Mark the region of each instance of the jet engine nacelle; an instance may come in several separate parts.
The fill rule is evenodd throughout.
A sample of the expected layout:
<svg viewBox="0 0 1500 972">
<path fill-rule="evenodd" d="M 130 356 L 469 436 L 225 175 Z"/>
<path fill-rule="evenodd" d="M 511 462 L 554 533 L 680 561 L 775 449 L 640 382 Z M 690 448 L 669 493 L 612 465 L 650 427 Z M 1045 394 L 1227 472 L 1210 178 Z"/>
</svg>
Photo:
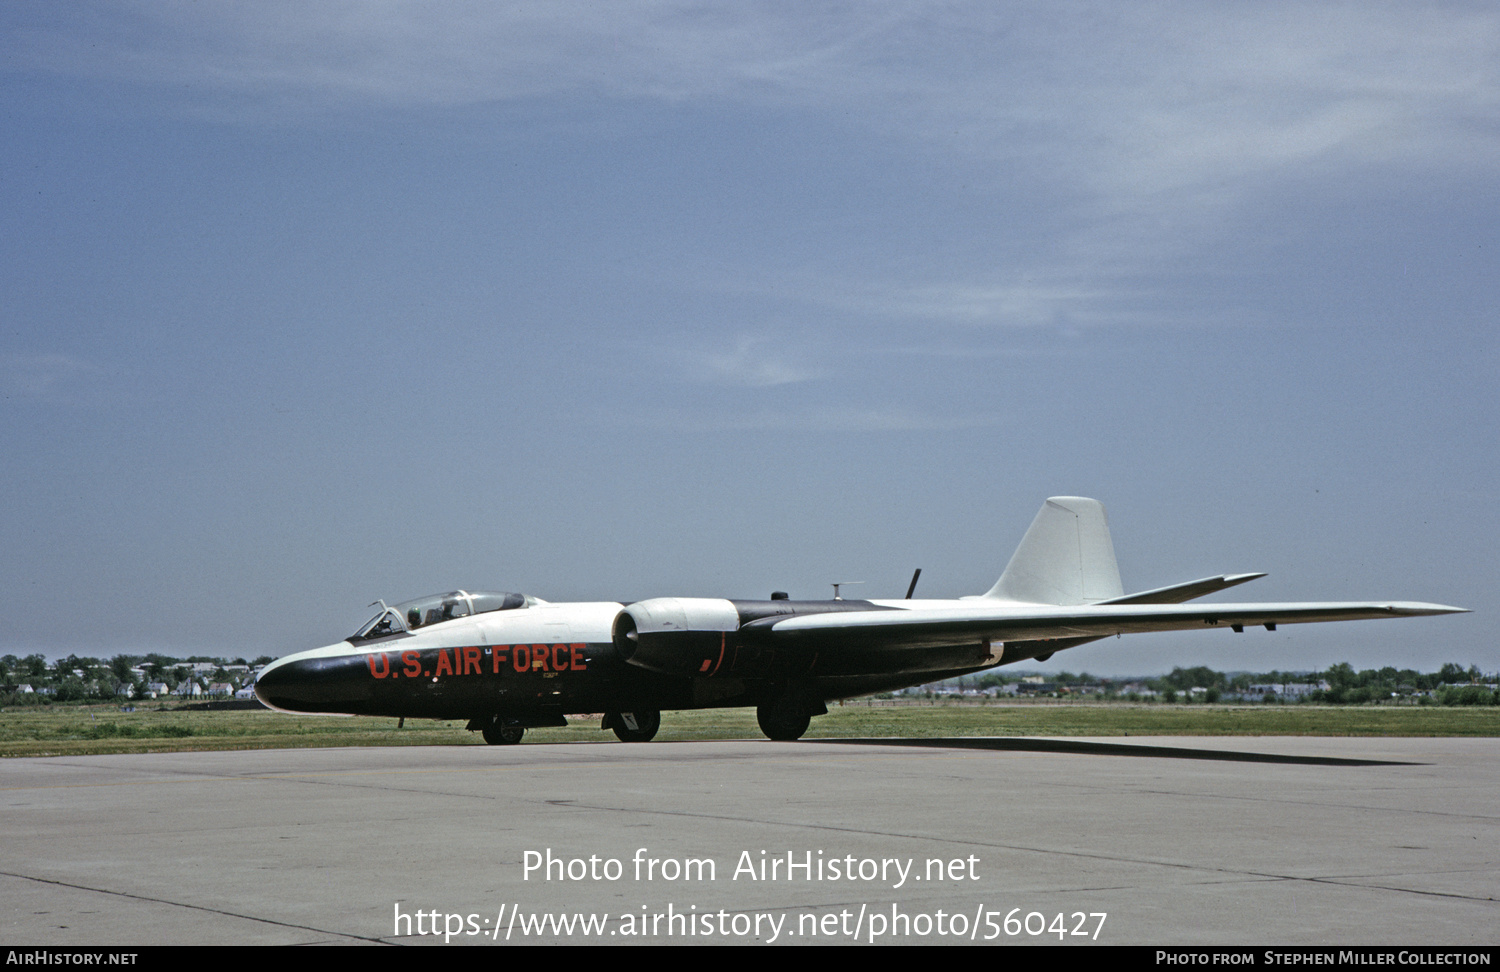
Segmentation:
<svg viewBox="0 0 1500 972">
<path fill-rule="evenodd" d="M 622 659 L 639 667 L 666 674 L 688 676 L 713 674 L 722 662 L 733 635 L 740 628 L 740 617 L 735 605 L 727 599 L 692 598 L 654 598 L 628 605 L 616 618 L 613 628 L 613 642 Z"/>
</svg>

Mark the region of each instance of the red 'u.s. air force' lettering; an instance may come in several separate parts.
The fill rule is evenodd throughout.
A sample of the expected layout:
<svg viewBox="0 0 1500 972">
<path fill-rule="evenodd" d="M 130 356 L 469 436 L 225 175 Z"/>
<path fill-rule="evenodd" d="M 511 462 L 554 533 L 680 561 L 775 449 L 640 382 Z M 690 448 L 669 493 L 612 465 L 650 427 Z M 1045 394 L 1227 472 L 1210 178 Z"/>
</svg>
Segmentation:
<svg viewBox="0 0 1500 972">
<path fill-rule="evenodd" d="M 514 671 L 520 673 L 533 672 L 564 673 L 587 671 L 587 659 L 584 653 L 585 645 L 581 643 L 559 644 L 508 645 Z M 498 653 L 506 650 L 507 646 L 496 647 L 497 657 L 494 667 L 499 668 Z"/>
<path fill-rule="evenodd" d="M 490 647 L 491 663 L 488 674 L 501 675 L 507 660 L 517 674 L 536 672 L 555 673 L 588 671 L 584 643 L 559 644 L 502 645 Z M 482 659 L 485 648 L 478 646 L 437 649 L 435 665 L 429 674 L 436 676 L 461 676 L 486 674 Z M 409 650 L 399 654 L 400 664 L 405 668 L 398 670 L 387 653 L 375 652 L 364 656 L 371 676 L 378 679 L 407 677 L 412 678 L 424 675 L 420 651 Z"/>
<path fill-rule="evenodd" d="M 493 666 L 496 673 L 500 670 L 502 653 L 509 653 L 512 667 L 517 673 L 538 672 L 558 673 L 565 672 L 581 672 L 587 670 L 587 659 L 584 653 L 585 645 L 581 643 L 565 644 L 548 644 L 496 646 Z"/>
</svg>

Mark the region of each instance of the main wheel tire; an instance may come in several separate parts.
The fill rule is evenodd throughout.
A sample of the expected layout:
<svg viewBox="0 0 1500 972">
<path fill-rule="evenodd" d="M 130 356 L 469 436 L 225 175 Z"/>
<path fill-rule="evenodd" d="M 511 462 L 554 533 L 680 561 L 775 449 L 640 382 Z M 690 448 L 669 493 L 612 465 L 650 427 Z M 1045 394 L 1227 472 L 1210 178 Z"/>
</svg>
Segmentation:
<svg viewBox="0 0 1500 972">
<path fill-rule="evenodd" d="M 779 741 L 794 741 L 800 738 L 807 730 L 810 724 L 811 714 L 804 709 L 798 709 L 782 704 L 763 705 L 757 706 L 757 721 L 762 731 L 769 739 Z"/>
<path fill-rule="evenodd" d="M 493 745 L 514 745 L 520 743 L 525 731 L 524 727 L 511 725 L 503 725 L 496 723 L 482 729 L 482 735 L 486 743 Z"/>
<path fill-rule="evenodd" d="M 659 710 L 639 710 L 631 712 L 610 712 L 608 721 L 617 738 L 624 742 L 648 742 L 653 739 L 660 727 L 661 715 Z"/>
</svg>

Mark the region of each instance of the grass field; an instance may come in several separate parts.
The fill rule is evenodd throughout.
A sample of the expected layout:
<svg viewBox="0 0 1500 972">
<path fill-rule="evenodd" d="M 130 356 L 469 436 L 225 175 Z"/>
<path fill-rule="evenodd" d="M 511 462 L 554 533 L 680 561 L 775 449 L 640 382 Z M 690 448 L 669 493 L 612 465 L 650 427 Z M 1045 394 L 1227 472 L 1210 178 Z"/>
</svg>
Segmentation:
<svg viewBox="0 0 1500 972">
<path fill-rule="evenodd" d="M 1216 735 L 1493 736 L 1500 733 L 1500 710 L 1494 707 L 1174 705 L 1028 702 L 993 704 L 963 702 L 901 703 L 862 700 L 832 707 L 828 715 L 813 719 L 807 738 L 858 737 Z M 0 710 L 0 757 L 347 746 L 482 745 L 479 735 L 463 731 L 464 723 L 412 720 L 399 730 L 395 719 L 293 716 L 266 711 L 199 711 L 169 708 L 122 712 L 117 705 L 57 706 Z M 665 712 L 658 740 L 761 739 L 751 708 Z M 599 731 L 597 718 L 576 720 L 569 728 L 528 730 L 525 742 L 613 741 L 613 734 Z"/>
</svg>

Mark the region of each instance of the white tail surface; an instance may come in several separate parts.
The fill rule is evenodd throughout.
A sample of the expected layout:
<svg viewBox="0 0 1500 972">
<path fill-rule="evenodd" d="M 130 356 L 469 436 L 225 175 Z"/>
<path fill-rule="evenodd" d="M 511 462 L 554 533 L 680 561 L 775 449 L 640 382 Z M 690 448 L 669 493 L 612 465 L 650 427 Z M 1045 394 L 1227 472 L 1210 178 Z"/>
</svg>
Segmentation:
<svg viewBox="0 0 1500 972">
<path fill-rule="evenodd" d="M 984 597 L 992 599 L 1051 605 L 1075 605 L 1121 597 L 1123 592 L 1103 504 L 1088 498 L 1061 496 L 1047 499 L 996 584 Z"/>
</svg>

